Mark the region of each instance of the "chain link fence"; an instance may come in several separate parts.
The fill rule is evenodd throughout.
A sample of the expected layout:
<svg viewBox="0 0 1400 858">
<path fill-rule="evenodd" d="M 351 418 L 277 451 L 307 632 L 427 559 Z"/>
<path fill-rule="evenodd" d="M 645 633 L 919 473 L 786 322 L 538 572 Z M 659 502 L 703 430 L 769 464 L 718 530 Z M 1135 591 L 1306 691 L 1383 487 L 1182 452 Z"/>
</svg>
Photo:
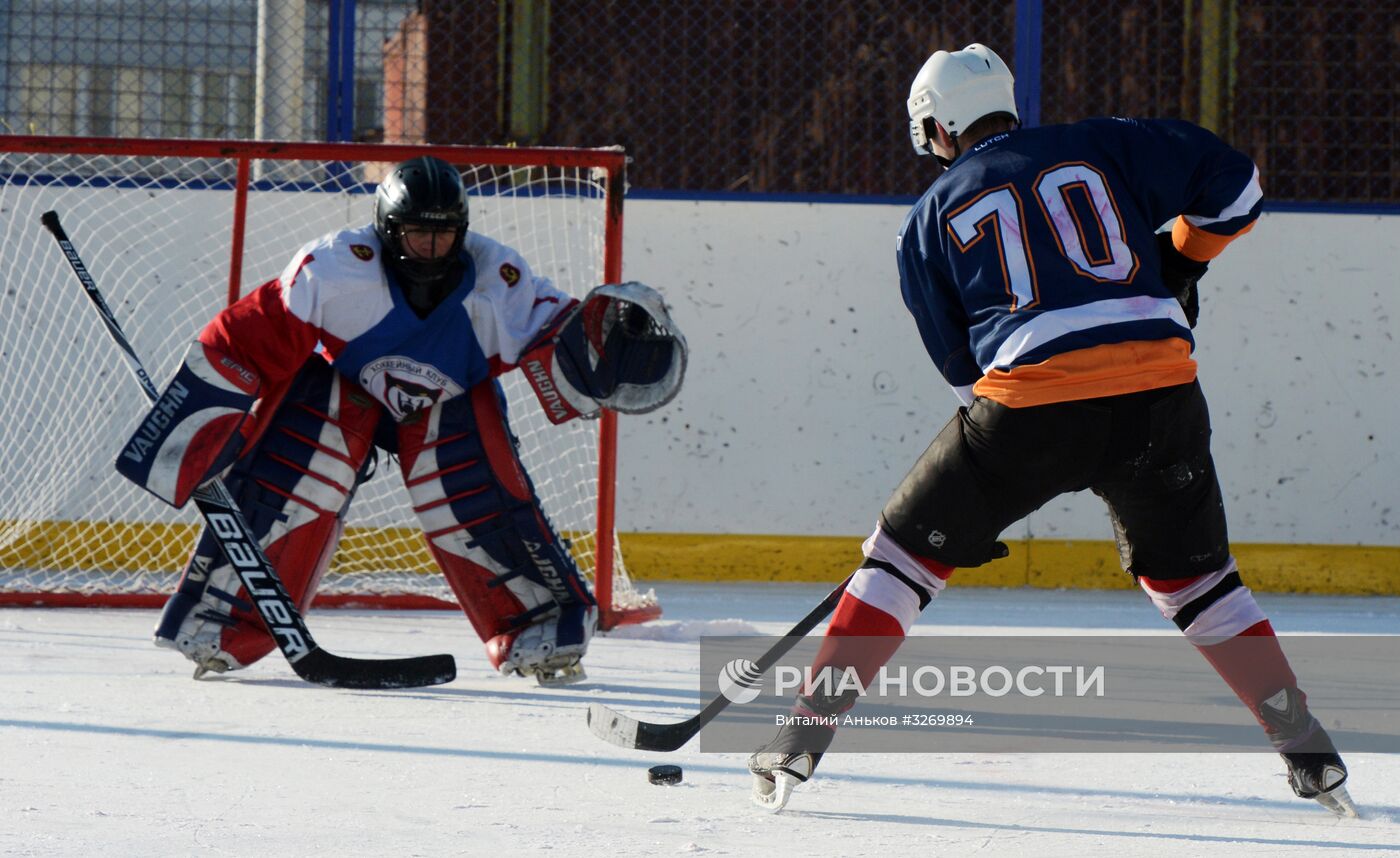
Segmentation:
<svg viewBox="0 0 1400 858">
<path fill-rule="evenodd" d="M 1400 204 L 1400 2 L 1343 0 L 1097 0 L 1048 6 L 1044 15 L 1041 120 L 1049 124 L 1102 114 L 1178 117 L 1198 122 L 1250 154 L 1258 163 L 1268 200 L 1349 204 Z"/>
<path fill-rule="evenodd" d="M 621 144 L 634 156 L 633 187 L 682 192 L 742 192 L 908 196 L 921 192 L 933 168 L 910 153 L 903 102 L 912 76 L 931 51 L 984 41 L 1016 68 L 1025 121 L 1048 124 L 1107 114 L 1181 117 L 1204 124 L 1256 157 L 1273 202 L 1400 205 L 1400 0 L 1087 0 L 993 4 L 963 0 L 252 0 L 9 0 L 0 10 L 0 115 L 5 133 L 599 146 Z"/>
</svg>

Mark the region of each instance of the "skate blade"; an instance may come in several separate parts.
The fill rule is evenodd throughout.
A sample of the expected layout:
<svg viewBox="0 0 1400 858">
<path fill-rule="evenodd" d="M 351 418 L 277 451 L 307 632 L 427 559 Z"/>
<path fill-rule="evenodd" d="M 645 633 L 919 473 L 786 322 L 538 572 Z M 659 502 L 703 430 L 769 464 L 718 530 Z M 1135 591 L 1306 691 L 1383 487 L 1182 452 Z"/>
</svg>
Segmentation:
<svg viewBox="0 0 1400 858">
<path fill-rule="evenodd" d="M 1344 786 L 1338 786 L 1331 790 L 1315 796 L 1315 800 L 1330 811 L 1339 817 L 1360 819 L 1361 815 Z"/>
<path fill-rule="evenodd" d="M 556 687 L 574 684 L 587 679 L 587 675 L 581 663 L 577 663 L 553 670 L 537 669 L 534 675 L 539 686 L 544 687 Z"/>
<path fill-rule="evenodd" d="M 193 675 L 193 680 L 200 680 L 211 674 L 216 676 L 230 671 L 231 667 L 228 663 L 216 657 L 212 657 L 202 662 L 197 662 Z"/>
<path fill-rule="evenodd" d="M 752 800 L 760 806 L 774 813 L 780 812 L 786 805 L 794 789 L 801 781 L 786 772 L 774 772 L 772 780 L 755 773 L 751 795 Z"/>
</svg>

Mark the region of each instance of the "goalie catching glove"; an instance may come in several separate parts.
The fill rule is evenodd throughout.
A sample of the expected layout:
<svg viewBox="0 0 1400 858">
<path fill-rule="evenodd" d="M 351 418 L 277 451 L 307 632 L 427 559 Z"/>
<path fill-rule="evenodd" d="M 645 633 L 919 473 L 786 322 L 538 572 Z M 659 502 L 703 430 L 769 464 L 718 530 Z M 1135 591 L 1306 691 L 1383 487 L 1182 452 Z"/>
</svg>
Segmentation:
<svg viewBox="0 0 1400 858">
<path fill-rule="evenodd" d="M 591 291 L 580 304 L 570 310 L 552 337 L 525 352 L 520 363 L 552 423 L 558 424 L 582 416 L 593 416 L 602 408 L 629 414 L 648 413 L 668 403 L 681 388 L 687 357 L 687 343 L 670 316 L 659 293 L 644 284 L 631 282 L 599 286 Z"/>
</svg>

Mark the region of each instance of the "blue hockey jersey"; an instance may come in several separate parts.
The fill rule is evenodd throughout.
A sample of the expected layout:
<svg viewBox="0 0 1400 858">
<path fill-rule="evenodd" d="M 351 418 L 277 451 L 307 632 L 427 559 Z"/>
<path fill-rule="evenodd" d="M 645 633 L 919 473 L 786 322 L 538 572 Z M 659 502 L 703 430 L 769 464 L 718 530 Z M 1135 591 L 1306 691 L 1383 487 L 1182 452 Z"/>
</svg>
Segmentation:
<svg viewBox="0 0 1400 858">
<path fill-rule="evenodd" d="M 903 296 L 935 365 L 966 403 L 976 394 L 1015 407 L 1114 395 L 1189 382 L 1195 378 L 1194 344 L 1183 310 L 1162 281 L 1155 232 L 1171 220 L 1175 247 L 1190 258 L 1206 262 L 1254 225 L 1263 197 L 1253 161 L 1203 128 L 1181 121 L 1113 118 L 1011 131 L 983 140 L 961 156 L 932 185 L 907 216 L 899 234 L 897 254 Z"/>
</svg>

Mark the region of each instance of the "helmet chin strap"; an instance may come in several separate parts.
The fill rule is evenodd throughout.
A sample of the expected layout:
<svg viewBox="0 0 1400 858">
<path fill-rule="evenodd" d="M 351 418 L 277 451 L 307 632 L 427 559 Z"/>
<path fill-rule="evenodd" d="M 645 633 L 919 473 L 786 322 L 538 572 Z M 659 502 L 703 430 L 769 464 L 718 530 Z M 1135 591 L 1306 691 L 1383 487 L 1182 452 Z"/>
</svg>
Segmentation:
<svg viewBox="0 0 1400 858">
<path fill-rule="evenodd" d="M 405 299 L 413 311 L 421 318 L 425 318 L 451 294 L 459 283 L 464 272 L 464 267 L 459 259 L 452 259 L 438 274 L 413 273 L 411 260 L 403 260 L 405 264 L 395 265 L 395 273 Z"/>
<path fill-rule="evenodd" d="M 934 150 L 932 142 L 929 143 L 930 150 L 936 159 L 945 170 L 951 167 L 953 163 L 962 153 L 960 147 L 958 136 L 949 135 L 951 141 L 953 145 L 953 158 L 946 158 L 940 155 Z"/>
</svg>

